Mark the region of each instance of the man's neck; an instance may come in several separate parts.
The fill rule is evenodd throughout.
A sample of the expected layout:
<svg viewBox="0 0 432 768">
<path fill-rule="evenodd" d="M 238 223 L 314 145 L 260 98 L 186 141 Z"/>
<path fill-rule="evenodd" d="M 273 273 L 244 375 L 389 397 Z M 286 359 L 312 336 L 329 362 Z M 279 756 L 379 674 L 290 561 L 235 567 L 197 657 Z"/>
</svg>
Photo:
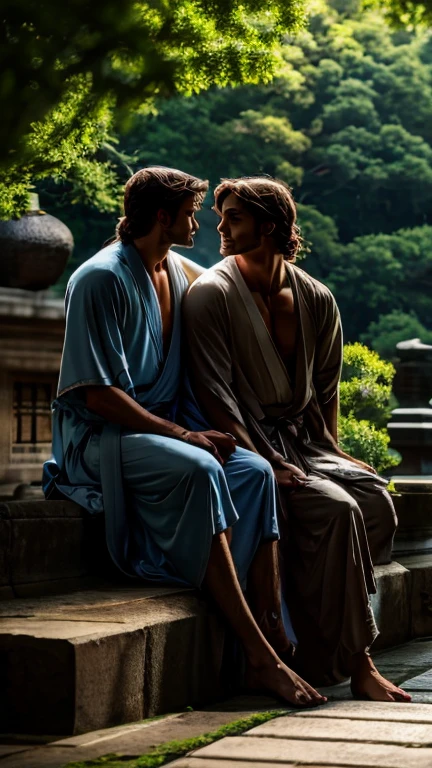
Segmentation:
<svg viewBox="0 0 432 768">
<path fill-rule="evenodd" d="M 150 276 L 164 269 L 166 265 L 166 261 L 170 248 L 169 244 L 157 242 L 149 236 L 147 236 L 134 240 L 134 245 L 139 254 L 142 261 L 146 269 Z"/>
<path fill-rule="evenodd" d="M 279 292 L 286 281 L 286 275 L 285 264 L 283 254 L 265 250 L 260 248 L 255 251 L 235 256 L 236 261 L 242 275 L 251 291 L 260 293 L 267 296 Z"/>
</svg>

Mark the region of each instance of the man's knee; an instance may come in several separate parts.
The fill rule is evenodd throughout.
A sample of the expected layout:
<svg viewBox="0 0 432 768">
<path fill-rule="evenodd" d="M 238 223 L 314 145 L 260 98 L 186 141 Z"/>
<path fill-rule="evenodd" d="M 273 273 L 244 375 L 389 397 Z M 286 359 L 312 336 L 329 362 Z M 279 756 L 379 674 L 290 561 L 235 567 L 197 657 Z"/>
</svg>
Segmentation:
<svg viewBox="0 0 432 768">
<path fill-rule="evenodd" d="M 264 458 L 258 454 L 249 451 L 245 452 L 241 455 L 242 465 L 242 469 L 250 475 L 251 482 L 254 481 L 275 482 L 273 469 L 270 463 Z M 239 461 L 239 456 L 236 460 Z"/>
<path fill-rule="evenodd" d="M 221 464 L 208 452 L 201 449 L 199 452 L 189 464 L 189 476 L 196 481 L 205 480 L 212 478 L 217 478 L 223 471 Z"/>
<path fill-rule="evenodd" d="M 342 497 L 338 497 L 334 502 L 332 509 L 334 517 L 340 520 L 346 519 L 350 521 L 353 517 L 357 519 L 363 519 L 362 511 L 361 510 L 355 499 L 348 494 L 346 494 Z"/>
</svg>

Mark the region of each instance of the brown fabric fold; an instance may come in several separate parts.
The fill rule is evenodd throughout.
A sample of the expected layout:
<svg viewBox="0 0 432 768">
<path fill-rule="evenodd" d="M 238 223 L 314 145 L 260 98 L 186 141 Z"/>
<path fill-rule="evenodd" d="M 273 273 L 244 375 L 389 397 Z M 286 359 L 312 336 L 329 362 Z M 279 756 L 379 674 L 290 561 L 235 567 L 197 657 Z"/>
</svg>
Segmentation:
<svg viewBox="0 0 432 768">
<path fill-rule="evenodd" d="M 306 472 L 308 479 L 306 486 L 294 490 L 280 489 L 282 506 L 280 546 L 284 592 L 299 643 L 298 657 L 306 677 L 316 684 L 337 682 L 349 676 L 352 655 L 368 648 L 378 634 L 368 595 L 375 592 L 373 564 L 389 562 L 396 520 L 392 502 L 385 488 L 386 482 L 336 454 L 319 407 L 337 396 L 342 362 L 342 333 L 338 309 L 329 289 L 287 261 L 287 273 L 293 293 L 298 325 L 294 380 L 290 377 L 233 256 L 228 257 L 202 275 L 191 287 L 184 303 L 184 308 L 191 379 L 196 397 L 204 411 L 208 397 L 217 398 L 224 413 L 247 429 L 256 450 L 273 464 L 282 456 Z"/>
</svg>

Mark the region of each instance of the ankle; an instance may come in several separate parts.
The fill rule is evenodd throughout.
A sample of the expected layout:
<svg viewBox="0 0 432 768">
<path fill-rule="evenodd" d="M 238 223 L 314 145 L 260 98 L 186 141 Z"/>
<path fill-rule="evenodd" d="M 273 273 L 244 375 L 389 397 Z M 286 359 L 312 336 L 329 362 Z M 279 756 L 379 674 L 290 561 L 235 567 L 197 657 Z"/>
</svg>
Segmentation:
<svg viewBox="0 0 432 768">
<path fill-rule="evenodd" d="M 251 670 L 256 671 L 266 668 L 270 666 L 275 666 L 282 663 L 281 662 L 275 651 L 269 646 L 269 649 L 264 650 L 260 649 L 259 651 L 255 650 L 251 652 L 246 652 L 246 658 L 247 664 Z"/>
<path fill-rule="evenodd" d="M 352 660 L 352 677 L 356 677 L 363 676 L 369 673 L 375 669 L 372 659 L 368 651 L 367 650 L 353 655 Z"/>
</svg>

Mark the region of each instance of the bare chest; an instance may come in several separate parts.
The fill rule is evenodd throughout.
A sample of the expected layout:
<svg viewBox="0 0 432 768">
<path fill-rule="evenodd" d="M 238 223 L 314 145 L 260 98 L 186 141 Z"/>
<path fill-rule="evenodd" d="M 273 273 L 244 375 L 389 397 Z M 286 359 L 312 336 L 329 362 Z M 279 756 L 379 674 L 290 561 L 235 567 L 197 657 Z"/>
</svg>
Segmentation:
<svg viewBox="0 0 432 768">
<path fill-rule="evenodd" d="M 164 270 L 152 276 L 152 281 L 155 288 L 160 308 L 162 323 L 162 330 L 164 355 L 165 357 L 168 351 L 172 333 L 173 319 L 172 302 L 169 278 L 167 272 Z"/>
<path fill-rule="evenodd" d="M 264 297 L 259 293 L 253 292 L 251 293 L 281 358 L 288 367 L 293 360 L 296 348 L 297 320 L 295 310 L 293 293 L 290 287 L 284 287 L 279 293 Z"/>
</svg>

